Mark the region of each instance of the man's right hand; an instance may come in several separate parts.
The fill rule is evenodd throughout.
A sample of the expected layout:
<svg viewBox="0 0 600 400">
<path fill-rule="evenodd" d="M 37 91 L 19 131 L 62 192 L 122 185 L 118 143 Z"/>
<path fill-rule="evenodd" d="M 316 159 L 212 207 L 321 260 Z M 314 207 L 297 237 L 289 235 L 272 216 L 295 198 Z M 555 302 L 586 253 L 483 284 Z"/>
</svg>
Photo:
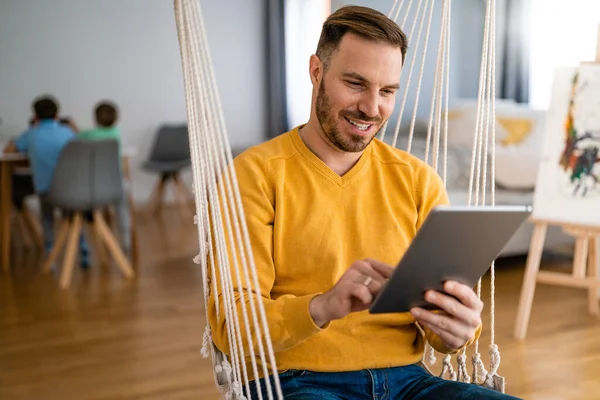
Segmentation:
<svg viewBox="0 0 600 400">
<path fill-rule="evenodd" d="M 309 308 L 310 313 L 316 325 L 321 327 L 333 320 L 340 319 L 352 312 L 362 311 L 370 308 L 375 297 L 382 288 L 387 280 L 391 275 L 393 268 L 385 263 L 370 259 L 365 259 L 367 260 L 354 262 L 333 287 L 328 291 L 312 299 Z"/>
</svg>

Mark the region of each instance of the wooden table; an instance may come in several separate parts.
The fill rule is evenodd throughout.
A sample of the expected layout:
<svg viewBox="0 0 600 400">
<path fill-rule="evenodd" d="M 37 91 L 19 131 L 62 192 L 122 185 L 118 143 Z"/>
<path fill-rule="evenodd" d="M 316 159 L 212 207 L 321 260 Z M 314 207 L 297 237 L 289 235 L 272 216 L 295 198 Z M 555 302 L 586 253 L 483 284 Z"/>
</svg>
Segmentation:
<svg viewBox="0 0 600 400">
<path fill-rule="evenodd" d="M 27 154 L 23 153 L 14 153 L 4 154 L 0 153 L 0 263 L 1 271 L 7 275 L 10 269 L 11 251 L 10 243 L 11 235 L 11 226 L 10 222 L 12 203 L 12 176 L 16 168 L 29 166 L 29 160 Z M 133 267 L 137 268 L 138 260 L 137 239 L 137 235 L 135 227 L 135 214 L 133 206 L 132 189 L 128 190 L 128 201 L 130 210 L 131 222 L 131 255 Z M 132 149 L 124 149 L 123 154 L 123 169 L 125 178 L 131 182 L 129 163 L 129 159 L 138 153 Z"/>
<path fill-rule="evenodd" d="M 27 155 L 22 153 L 16 153 L 12 154 L 0 154 L 0 263 L 3 274 L 8 274 L 9 270 L 10 256 L 10 250 L 11 226 L 10 222 L 12 199 L 12 176 L 15 168 L 21 166 L 27 166 L 29 163 Z"/>
</svg>

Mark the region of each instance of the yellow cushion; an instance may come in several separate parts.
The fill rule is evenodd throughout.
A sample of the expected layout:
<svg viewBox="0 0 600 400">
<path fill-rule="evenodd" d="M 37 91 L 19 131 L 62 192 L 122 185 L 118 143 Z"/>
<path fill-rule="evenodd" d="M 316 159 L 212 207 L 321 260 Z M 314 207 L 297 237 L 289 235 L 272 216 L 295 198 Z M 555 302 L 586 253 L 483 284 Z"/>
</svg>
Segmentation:
<svg viewBox="0 0 600 400">
<path fill-rule="evenodd" d="M 449 120 L 453 120 L 458 118 L 462 116 L 464 114 L 460 111 L 456 110 L 450 110 L 448 113 L 448 118 Z"/>
<path fill-rule="evenodd" d="M 507 134 L 505 138 L 500 141 L 503 146 L 515 145 L 520 143 L 524 141 L 531 132 L 533 127 L 533 121 L 527 118 L 523 118 L 503 117 L 497 116 L 497 120 L 500 125 L 506 130 Z"/>
</svg>

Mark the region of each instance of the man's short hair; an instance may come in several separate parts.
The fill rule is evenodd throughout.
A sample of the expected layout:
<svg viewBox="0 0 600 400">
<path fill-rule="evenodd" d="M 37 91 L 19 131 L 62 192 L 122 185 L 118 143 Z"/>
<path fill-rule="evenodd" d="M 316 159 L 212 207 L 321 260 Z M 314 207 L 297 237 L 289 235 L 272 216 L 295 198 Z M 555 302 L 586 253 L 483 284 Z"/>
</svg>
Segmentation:
<svg viewBox="0 0 600 400">
<path fill-rule="evenodd" d="M 43 96 L 34 100 L 33 106 L 33 110 L 35 115 L 37 119 L 42 120 L 55 119 L 58 114 L 58 104 L 56 100 L 50 96 Z"/>
<path fill-rule="evenodd" d="M 407 51 L 408 43 L 406 35 L 394 21 L 378 11 L 367 7 L 357 6 L 346 6 L 340 8 L 328 17 L 324 23 L 322 29 L 316 52 L 316 54 L 324 64 L 327 71 L 331 57 L 337 49 L 343 37 L 347 33 L 351 33 L 368 40 L 386 43 L 392 46 L 400 48 L 403 59 L 403 63 Z"/>
<path fill-rule="evenodd" d="M 102 127 L 108 128 L 113 126 L 117 120 L 118 116 L 117 108 L 113 103 L 107 102 L 102 102 L 97 105 L 95 111 L 96 123 Z"/>
</svg>

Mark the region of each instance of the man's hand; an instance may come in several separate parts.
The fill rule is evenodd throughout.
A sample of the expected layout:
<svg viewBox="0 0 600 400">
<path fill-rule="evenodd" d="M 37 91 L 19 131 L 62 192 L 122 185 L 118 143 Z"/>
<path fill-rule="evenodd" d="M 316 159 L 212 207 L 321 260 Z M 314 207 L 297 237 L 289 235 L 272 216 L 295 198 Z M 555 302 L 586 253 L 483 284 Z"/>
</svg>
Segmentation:
<svg viewBox="0 0 600 400">
<path fill-rule="evenodd" d="M 411 312 L 415 319 L 424 327 L 428 328 L 439 336 L 445 346 L 453 351 L 462 348 L 466 343 L 474 338 L 477 330 L 481 324 L 481 313 L 484 305 L 471 288 L 463 284 L 453 281 L 449 281 L 444 284 L 444 291 L 456 298 L 434 291 L 428 291 L 425 296 L 425 300 L 430 303 L 439 306 L 443 311 L 436 313 L 419 308 L 412 308 Z"/>
<path fill-rule="evenodd" d="M 340 319 L 352 312 L 362 311 L 368 309 L 371 305 L 375 297 L 391 274 L 392 268 L 382 263 L 368 259 L 367 260 L 354 262 L 333 287 L 327 292 L 315 297 L 311 302 L 309 306 L 310 313 L 316 325 L 320 327 L 333 320 Z"/>
<path fill-rule="evenodd" d="M 68 117 L 63 117 L 65 118 L 60 119 L 60 123 L 65 126 L 69 127 L 75 134 L 79 133 L 79 128 L 76 124 L 72 119 Z"/>
<path fill-rule="evenodd" d="M 8 143 L 3 150 L 3 152 L 6 154 L 19 152 L 14 142 L 12 141 Z"/>
</svg>

